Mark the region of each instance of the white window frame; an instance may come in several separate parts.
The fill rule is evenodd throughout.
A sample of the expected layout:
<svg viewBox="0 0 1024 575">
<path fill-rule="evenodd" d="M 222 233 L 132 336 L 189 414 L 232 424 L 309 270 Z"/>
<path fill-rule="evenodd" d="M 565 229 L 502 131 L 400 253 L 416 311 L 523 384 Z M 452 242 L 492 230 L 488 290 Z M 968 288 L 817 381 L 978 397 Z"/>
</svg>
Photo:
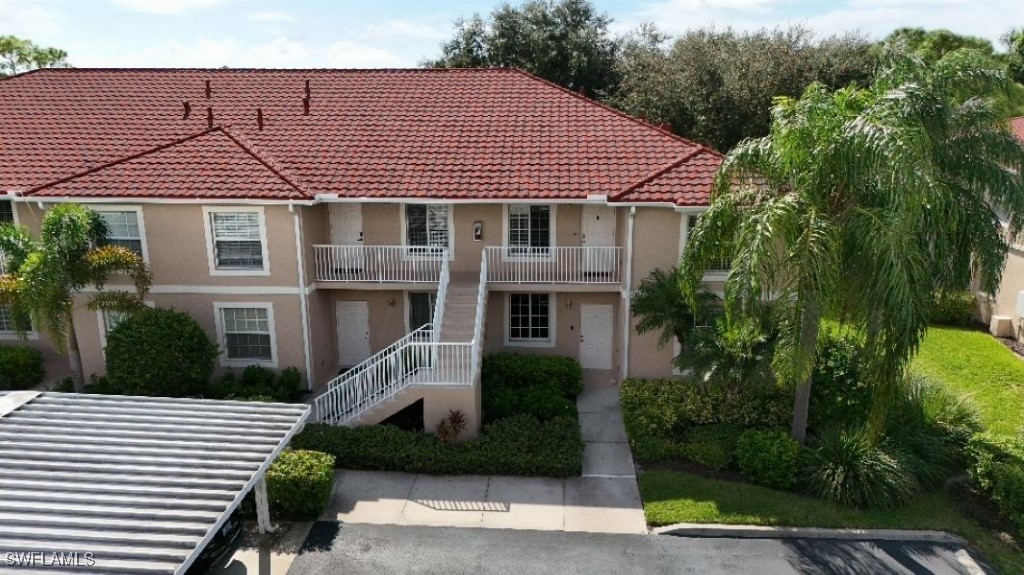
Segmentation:
<svg viewBox="0 0 1024 575">
<path fill-rule="evenodd" d="M 98 325 L 99 337 L 101 353 L 105 353 L 105 349 L 107 345 L 107 341 L 106 318 L 107 310 L 100 309 L 96 310 Z M 143 303 L 146 307 L 155 308 L 155 302 L 146 299 Z"/>
<path fill-rule="evenodd" d="M 687 244 L 690 231 L 689 226 L 689 219 L 692 217 L 698 217 L 704 212 L 684 211 L 680 213 L 680 217 L 679 259 L 681 259 Z M 729 270 L 706 270 L 702 277 L 702 281 L 725 281 L 729 275 Z"/>
<path fill-rule="evenodd" d="M 501 253 L 503 261 L 554 261 L 556 257 L 557 237 L 557 204 L 547 204 L 534 202 L 532 203 L 503 204 L 502 219 L 503 236 Z M 549 208 L 549 216 L 550 220 L 548 254 L 514 254 L 510 242 L 510 209 L 512 205 L 519 206 L 545 206 Z"/>
<path fill-rule="evenodd" d="M 203 206 L 203 217 L 210 276 L 270 276 L 269 246 L 267 236 L 267 232 L 265 212 L 263 207 L 231 206 Z M 262 251 L 263 269 L 218 269 L 217 266 L 212 225 L 212 217 L 213 213 L 256 213 L 258 218 L 259 230 Z"/>
<path fill-rule="evenodd" d="M 557 321 L 558 311 L 556 297 L 556 293 L 552 292 L 507 292 L 504 298 L 503 331 L 503 338 L 505 347 L 524 347 L 551 348 L 556 346 L 557 338 Z M 548 305 L 549 319 L 549 337 L 545 339 L 512 339 L 510 335 L 511 325 L 511 298 L 513 294 L 547 295 L 549 299 Z"/>
<path fill-rule="evenodd" d="M 39 340 L 39 335 L 38 331 L 34 329 L 34 324 L 31 330 L 25 332 L 24 338 L 15 330 L 0 330 L 0 341 L 8 341 L 25 339 L 32 340 Z"/>
<path fill-rule="evenodd" d="M 101 214 L 105 213 L 132 212 L 136 214 L 140 242 L 143 261 L 149 263 L 148 246 L 142 207 L 135 205 L 100 205 L 88 206 L 94 211 Z"/>
<path fill-rule="evenodd" d="M 454 260 L 454 247 L 455 243 L 454 238 L 455 233 L 454 226 L 454 204 L 450 203 L 426 202 L 408 202 L 399 204 L 400 208 L 400 218 L 401 240 L 403 248 L 402 256 L 403 260 L 421 260 L 434 261 L 440 259 L 437 255 L 433 255 L 428 251 L 424 253 L 413 253 L 412 248 L 421 248 L 425 246 L 411 246 L 408 241 L 408 230 L 407 205 L 445 206 L 447 210 L 448 240 L 446 249 L 449 262 Z"/>
<path fill-rule="evenodd" d="M 220 363 L 221 367 L 247 367 L 253 365 L 270 368 L 278 368 L 278 353 L 276 337 L 276 328 L 274 317 L 273 303 L 264 302 L 235 301 L 237 302 L 213 302 L 217 340 L 221 350 Z M 266 309 L 270 341 L 271 358 L 269 361 L 250 358 L 232 359 L 228 357 L 226 334 L 224 327 L 222 309 L 245 308 Z"/>
</svg>

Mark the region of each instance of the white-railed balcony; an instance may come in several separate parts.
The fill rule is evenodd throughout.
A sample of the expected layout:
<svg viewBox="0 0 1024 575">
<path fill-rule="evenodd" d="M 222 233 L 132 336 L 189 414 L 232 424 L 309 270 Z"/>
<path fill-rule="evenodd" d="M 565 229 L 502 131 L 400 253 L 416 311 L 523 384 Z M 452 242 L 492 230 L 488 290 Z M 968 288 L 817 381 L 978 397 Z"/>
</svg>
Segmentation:
<svg viewBox="0 0 1024 575">
<path fill-rule="evenodd" d="M 379 246 L 313 245 L 317 281 L 382 283 L 389 282 L 416 283 L 438 283 L 440 279 L 442 264 L 447 258 L 447 252 L 444 248 L 409 246 Z"/>
<path fill-rule="evenodd" d="M 622 247 L 567 247 L 527 248 L 503 246 L 485 248 L 488 283 L 527 284 L 618 284 L 622 282 Z"/>
</svg>

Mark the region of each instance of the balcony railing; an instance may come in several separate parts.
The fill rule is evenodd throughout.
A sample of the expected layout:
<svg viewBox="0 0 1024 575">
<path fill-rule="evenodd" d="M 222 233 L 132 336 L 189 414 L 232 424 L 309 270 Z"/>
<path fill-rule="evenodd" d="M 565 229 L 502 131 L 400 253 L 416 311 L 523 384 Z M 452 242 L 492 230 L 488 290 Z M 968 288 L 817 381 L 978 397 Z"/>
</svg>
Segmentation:
<svg viewBox="0 0 1024 575">
<path fill-rule="evenodd" d="M 620 247 L 575 247 L 521 248 L 507 247 L 485 247 L 485 258 L 487 262 L 487 283 L 556 283 L 579 284 L 621 284 L 622 267 Z"/>
<path fill-rule="evenodd" d="M 381 283 L 388 282 L 415 283 L 436 283 L 440 281 L 442 262 L 447 260 L 447 251 L 441 248 L 410 246 L 366 246 L 314 245 L 315 277 L 316 281 Z"/>
</svg>

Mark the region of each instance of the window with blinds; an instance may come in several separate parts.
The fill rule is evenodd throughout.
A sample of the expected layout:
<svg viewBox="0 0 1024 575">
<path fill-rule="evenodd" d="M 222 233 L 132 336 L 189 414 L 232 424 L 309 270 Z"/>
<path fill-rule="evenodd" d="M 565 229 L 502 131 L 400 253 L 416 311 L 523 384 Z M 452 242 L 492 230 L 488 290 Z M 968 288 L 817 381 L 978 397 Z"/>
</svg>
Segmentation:
<svg viewBox="0 0 1024 575">
<path fill-rule="evenodd" d="M 135 252 L 141 257 L 143 257 L 142 240 L 138 218 L 138 213 L 134 211 L 102 211 L 98 214 L 105 220 L 108 230 L 108 244 L 117 245 Z"/>
<path fill-rule="evenodd" d="M 273 361 L 273 346 L 268 308 L 261 307 L 224 307 L 220 309 L 225 352 L 228 359 L 234 361 Z"/>
<path fill-rule="evenodd" d="M 433 204 L 406 204 L 406 244 L 414 248 L 411 253 L 440 253 L 450 246 L 449 214 L 450 206 Z"/>
<path fill-rule="evenodd" d="M 222 270 L 264 270 L 264 249 L 260 228 L 260 214 L 256 212 L 210 212 L 215 269 Z"/>
<path fill-rule="evenodd" d="M 550 206 L 513 204 L 508 207 L 508 252 L 513 255 L 549 255 L 551 244 L 551 211 Z"/>
</svg>

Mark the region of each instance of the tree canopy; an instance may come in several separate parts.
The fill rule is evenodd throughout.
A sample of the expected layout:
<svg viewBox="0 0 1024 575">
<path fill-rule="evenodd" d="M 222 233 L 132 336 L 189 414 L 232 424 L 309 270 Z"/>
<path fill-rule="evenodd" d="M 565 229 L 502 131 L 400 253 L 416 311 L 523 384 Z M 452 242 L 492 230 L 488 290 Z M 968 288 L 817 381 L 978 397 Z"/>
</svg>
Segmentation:
<svg viewBox="0 0 1024 575">
<path fill-rule="evenodd" d="M 29 40 L 20 38 L 10 35 L 0 35 L 0 77 L 16 74 L 34 69 L 41 68 L 70 67 L 67 61 L 67 53 L 63 50 L 52 47 L 41 47 Z"/>
<path fill-rule="evenodd" d="M 601 98 L 615 90 L 616 80 L 614 69 L 616 45 L 608 30 L 611 19 L 597 10 L 589 0 L 529 0 L 520 6 L 503 4 L 494 10 L 486 20 L 479 15 L 457 21 L 454 37 L 441 45 L 441 58 L 425 63 L 434 67 L 517 67 L 572 90 Z"/>
<path fill-rule="evenodd" d="M 812 84 L 799 99 L 777 98 L 769 136 L 743 142 L 729 153 L 716 179 L 710 209 L 700 217 L 687 245 L 682 265 L 683 285 L 693 293 L 698 287 L 704 266 L 726 243 L 734 257 L 724 296 L 728 313 L 747 315 L 760 311 L 766 294 L 770 294 L 778 333 L 772 368 L 779 380 L 798 386 L 794 407 L 793 436 L 803 438 L 818 337 L 824 318 L 832 318 L 864 334 L 869 361 L 868 379 L 877 386 L 881 406 L 893 395 L 907 362 L 924 336 L 935 291 L 965 289 L 976 272 L 982 290 L 992 294 L 998 286 L 1010 240 L 1024 231 L 1024 151 L 995 105 L 996 97 L 1012 86 L 1004 70 L 982 51 L 955 49 L 932 63 L 916 54 L 886 49 L 883 66 L 869 89 L 848 87 L 833 91 L 819 83 Z"/>
</svg>

